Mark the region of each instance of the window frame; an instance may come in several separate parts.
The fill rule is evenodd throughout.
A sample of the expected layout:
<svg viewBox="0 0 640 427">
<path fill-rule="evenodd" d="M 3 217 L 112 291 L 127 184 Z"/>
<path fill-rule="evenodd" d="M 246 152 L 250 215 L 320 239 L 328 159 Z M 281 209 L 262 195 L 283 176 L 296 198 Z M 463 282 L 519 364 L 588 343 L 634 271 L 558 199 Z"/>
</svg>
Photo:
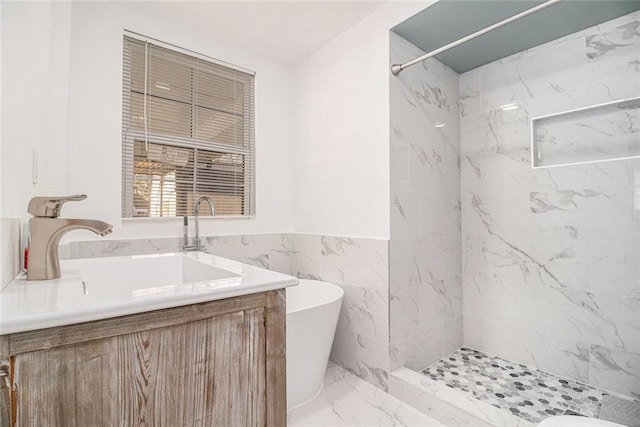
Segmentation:
<svg viewBox="0 0 640 427">
<path fill-rule="evenodd" d="M 122 156 L 122 200 L 121 219 L 128 221 L 151 220 L 155 221 L 179 218 L 183 215 L 167 216 L 134 216 L 134 146 L 136 142 L 147 142 L 151 144 L 163 144 L 192 150 L 194 158 L 194 167 L 193 190 L 190 194 L 198 194 L 195 188 L 198 173 L 197 160 L 197 154 L 199 150 L 220 153 L 242 155 L 244 159 L 243 207 L 248 207 L 249 212 L 244 214 L 216 214 L 213 218 L 232 219 L 253 219 L 256 215 L 256 161 L 255 138 L 255 80 L 256 72 L 239 66 L 235 65 L 130 31 L 125 30 L 123 36 L 123 50 L 122 65 L 127 56 L 125 44 L 127 38 L 144 43 L 148 43 L 219 66 L 249 75 L 250 93 L 250 102 L 243 102 L 243 116 L 250 119 L 250 124 L 244 126 L 243 146 L 237 146 L 216 142 L 162 134 L 154 132 L 135 129 L 127 125 L 125 115 L 127 108 L 131 111 L 132 78 L 125 76 L 123 71 L 122 82 L 123 86 L 122 107 L 122 138 L 121 142 Z M 192 105 L 190 123 L 194 123 L 195 110 L 193 92 L 191 98 Z"/>
</svg>

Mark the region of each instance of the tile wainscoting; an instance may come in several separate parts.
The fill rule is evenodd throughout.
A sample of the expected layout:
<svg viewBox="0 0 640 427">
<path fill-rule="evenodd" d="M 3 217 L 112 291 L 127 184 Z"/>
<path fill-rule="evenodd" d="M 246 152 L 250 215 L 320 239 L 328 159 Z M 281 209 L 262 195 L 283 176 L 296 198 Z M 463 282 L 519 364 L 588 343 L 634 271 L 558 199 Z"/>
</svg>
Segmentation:
<svg viewBox="0 0 640 427">
<path fill-rule="evenodd" d="M 334 283 L 342 287 L 345 294 L 330 360 L 370 383 L 386 391 L 388 386 L 389 362 L 389 334 L 388 241 L 384 240 L 295 234 L 292 237 L 292 274 L 298 277 L 322 280 Z"/>
<path fill-rule="evenodd" d="M 208 250 L 212 253 L 252 265 L 288 274 L 291 272 L 290 251 L 291 253 L 290 235 L 278 233 L 270 234 L 227 236 L 210 236 L 204 238 Z M 71 242 L 60 247 L 60 258 L 65 259 L 116 256 L 177 252 L 182 251 L 183 238 L 151 238 L 149 239 L 107 240 L 107 239 Z"/>
</svg>

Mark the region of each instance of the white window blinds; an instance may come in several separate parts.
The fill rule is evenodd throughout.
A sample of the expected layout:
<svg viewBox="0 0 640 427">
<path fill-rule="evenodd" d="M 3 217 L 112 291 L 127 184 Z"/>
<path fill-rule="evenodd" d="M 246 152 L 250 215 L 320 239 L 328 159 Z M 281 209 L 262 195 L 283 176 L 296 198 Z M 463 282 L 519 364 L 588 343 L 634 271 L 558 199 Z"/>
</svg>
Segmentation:
<svg viewBox="0 0 640 427">
<path fill-rule="evenodd" d="M 193 214 L 193 206 L 199 197 L 208 196 L 213 200 L 217 216 L 252 216 L 255 212 L 254 105 L 254 76 L 213 62 L 147 41 L 124 36 L 123 89 L 123 217 L 169 217 Z M 208 214 L 208 204 L 202 204 L 203 213 Z"/>
</svg>

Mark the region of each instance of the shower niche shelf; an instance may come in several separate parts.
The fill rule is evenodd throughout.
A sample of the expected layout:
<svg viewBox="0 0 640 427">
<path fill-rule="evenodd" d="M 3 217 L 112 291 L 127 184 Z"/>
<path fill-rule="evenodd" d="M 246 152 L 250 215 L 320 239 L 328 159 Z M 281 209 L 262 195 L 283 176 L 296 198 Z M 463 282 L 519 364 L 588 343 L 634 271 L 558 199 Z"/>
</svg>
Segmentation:
<svg viewBox="0 0 640 427">
<path fill-rule="evenodd" d="M 531 138 L 532 168 L 541 168 L 583 164 L 627 159 L 640 158 L 640 97 L 636 97 L 567 111 L 533 118 L 531 122 Z"/>
</svg>

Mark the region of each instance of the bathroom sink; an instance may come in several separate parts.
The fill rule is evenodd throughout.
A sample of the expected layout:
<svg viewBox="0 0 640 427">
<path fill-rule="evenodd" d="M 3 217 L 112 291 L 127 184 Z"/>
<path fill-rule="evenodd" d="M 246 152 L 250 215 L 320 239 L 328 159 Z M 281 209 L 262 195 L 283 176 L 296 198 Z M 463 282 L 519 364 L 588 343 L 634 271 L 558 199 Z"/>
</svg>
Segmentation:
<svg viewBox="0 0 640 427">
<path fill-rule="evenodd" d="M 80 275 L 84 285 L 90 290 L 96 287 L 101 287 L 112 290 L 119 289 L 126 289 L 136 293 L 143 289 L 149 290 L 145 294 L 154 294 L 170 285 L 175 290 L 185 285 L 208 282 L 207 283 L 240 278 L 242 274 L 229 270 L 235 267 L 231 263 L 227 264 L 226 269 L 219 266 L 212 265 L 210 258 L 203 260 L 196 254 L 171 253 L 171 254 L 90 259 L 82 260 L 80 267 Z"/>
<path fill-rule="evenodd" d="M 298 284 L 296 278 L 229 259 L 201 252 L 176 253 L 111 257 L 65 260 L 61 261 L 61 279 L 28 281 L 24 275 L 18 277 L 0 292 L 0 335 L 11 333 L 90 321 L 246 295 L 280 289 Z"/>
</svg>

